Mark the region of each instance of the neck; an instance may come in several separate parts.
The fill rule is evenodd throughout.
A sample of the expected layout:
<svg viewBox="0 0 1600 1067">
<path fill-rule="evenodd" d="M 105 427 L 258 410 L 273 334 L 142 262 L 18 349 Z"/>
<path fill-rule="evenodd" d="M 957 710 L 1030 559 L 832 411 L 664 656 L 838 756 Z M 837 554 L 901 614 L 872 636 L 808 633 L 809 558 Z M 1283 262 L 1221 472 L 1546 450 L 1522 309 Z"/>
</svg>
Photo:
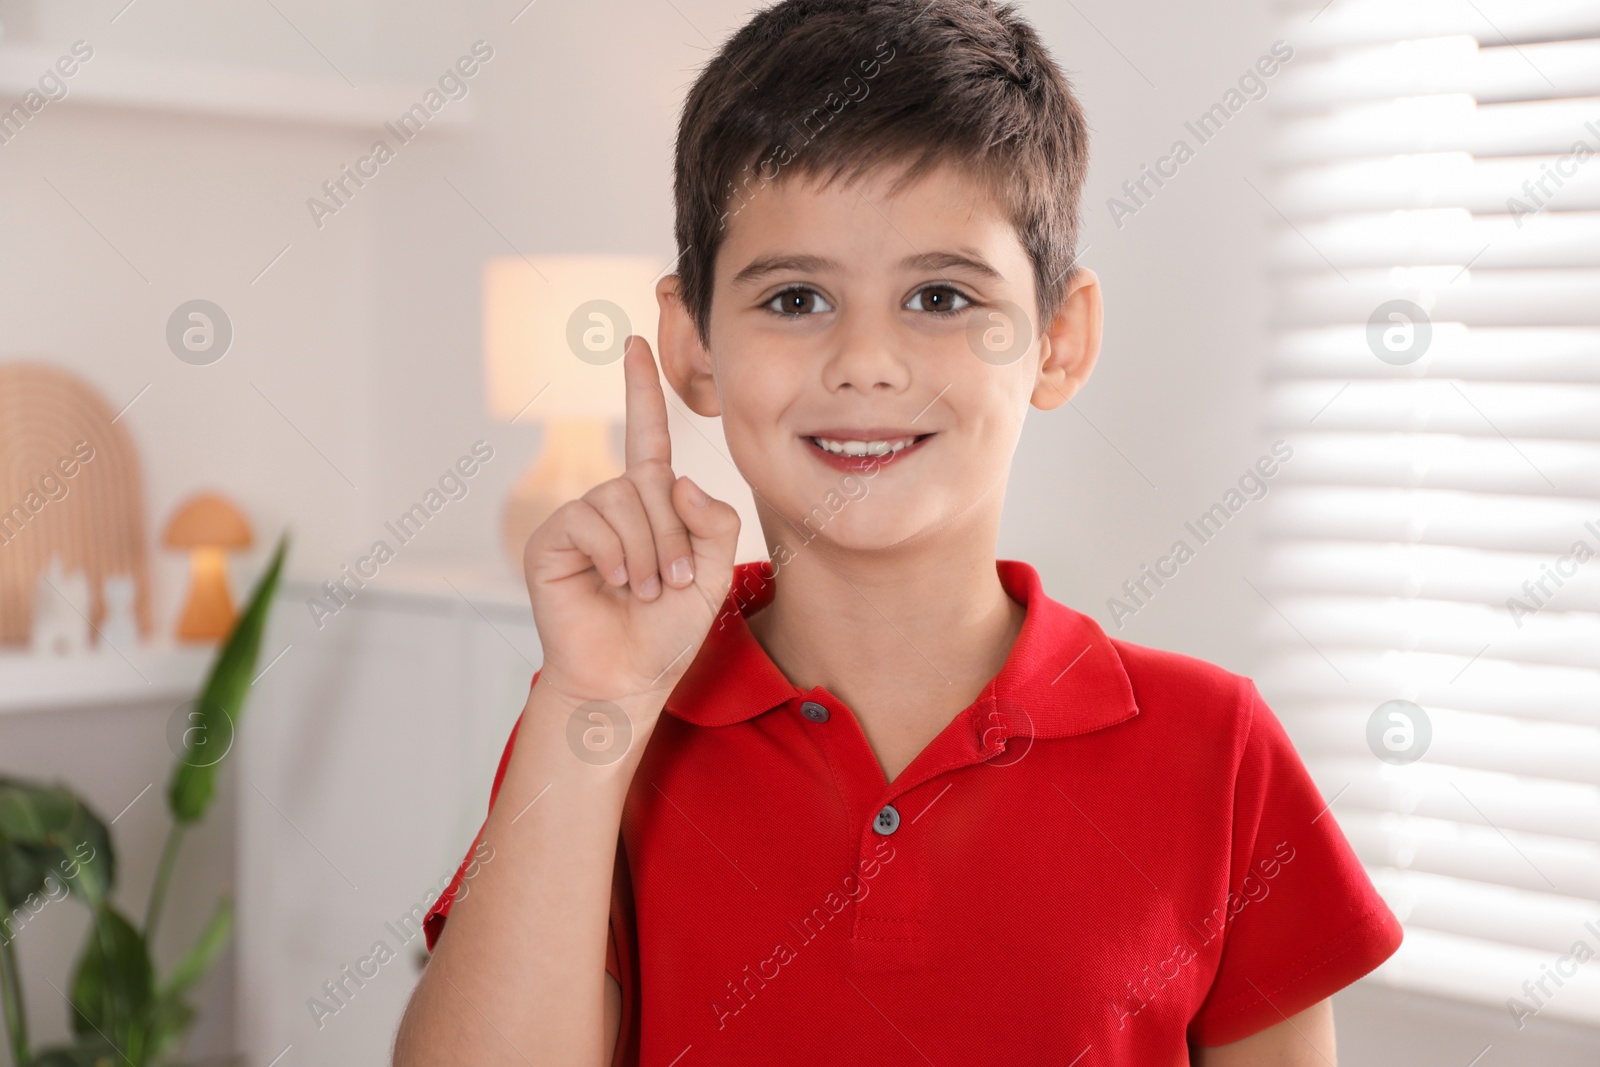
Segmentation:
<svg viewBox="0 0 1600 1067">
<path fill-rule="evenodd" d="M 802 688 L 821 686 L 848 704 L 912 701 L 932 702 L 952 712 L 967 706 L 1001 667 L 1020 630 L 1025 610 L 1006 594 L 996 571 L 994 547 L 998 516 L 973 528 L 944 530 L 929 538 L 866 553 L 844 550 L 820 537 L 798 548 L 779 554 L 773 600 L 749 619 L 750 630 L 789 681 Z M 763 528 L 771 532 L 773 516 L 762 514 Z"/>
</svg>

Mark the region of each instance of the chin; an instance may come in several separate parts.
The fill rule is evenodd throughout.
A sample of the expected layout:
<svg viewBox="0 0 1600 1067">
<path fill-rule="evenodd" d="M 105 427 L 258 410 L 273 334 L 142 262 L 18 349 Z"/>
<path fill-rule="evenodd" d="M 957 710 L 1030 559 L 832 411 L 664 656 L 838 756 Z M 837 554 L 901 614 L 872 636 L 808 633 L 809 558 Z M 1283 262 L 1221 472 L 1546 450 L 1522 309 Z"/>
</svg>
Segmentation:
<svg viewBox="0 0 1600 1067">
<path fill-rule="evenodd" d="M 861 501 L 863 511 L 853 516 L 848 512 L 859 504 L 853 503 L 820 527 L 814 519 L 809 527 L 796 523 L 812 539 L 804 543 L 805 547 L 816 547 L 819 542 L 826 542 L 830 547 L 847 552 L 868 553 L 892 549 L 914 540 L 931 529 L 936 523 L 916 521 L 904 512 L 882 507 L 883 501 L 878 501 L 878 514 L 867 514 L 864 509 L 866 501 Z"/>
</svg>

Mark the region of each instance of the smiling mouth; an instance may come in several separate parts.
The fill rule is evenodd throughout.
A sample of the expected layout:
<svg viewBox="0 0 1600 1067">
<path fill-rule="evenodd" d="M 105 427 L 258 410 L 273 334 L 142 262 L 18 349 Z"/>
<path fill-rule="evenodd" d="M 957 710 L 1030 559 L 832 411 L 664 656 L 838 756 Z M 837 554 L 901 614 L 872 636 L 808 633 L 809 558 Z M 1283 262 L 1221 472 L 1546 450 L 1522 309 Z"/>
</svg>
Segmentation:
<svg viewBox="0 0 1600 1067">
<path fill-rule="evenodd" d="M 832 455 L 847 458 L 860 458 L 892 455 L 932 437 L 932 433 L 869 440 L 808 436 L 804 438 L 818 449 Z"/>
</svg>

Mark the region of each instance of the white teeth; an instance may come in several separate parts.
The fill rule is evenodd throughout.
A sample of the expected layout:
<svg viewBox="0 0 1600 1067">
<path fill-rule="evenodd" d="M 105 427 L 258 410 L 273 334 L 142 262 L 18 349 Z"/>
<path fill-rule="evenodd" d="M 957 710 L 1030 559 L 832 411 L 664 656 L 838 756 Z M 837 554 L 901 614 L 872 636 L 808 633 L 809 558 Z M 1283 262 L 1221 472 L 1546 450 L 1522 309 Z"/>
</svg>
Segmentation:
<svg viewBox="0 0 1600 1067">
<path fill-rule="evenodd" d="M 896 452 L 916 442 L 916 436 L 895 440 L 877 440 L 870 442 L 855 440 L 842 441 L 812 437 L 812 441 L 831 453 L 854 457 L 870 455 L 883 455 Z"/>
</svg>

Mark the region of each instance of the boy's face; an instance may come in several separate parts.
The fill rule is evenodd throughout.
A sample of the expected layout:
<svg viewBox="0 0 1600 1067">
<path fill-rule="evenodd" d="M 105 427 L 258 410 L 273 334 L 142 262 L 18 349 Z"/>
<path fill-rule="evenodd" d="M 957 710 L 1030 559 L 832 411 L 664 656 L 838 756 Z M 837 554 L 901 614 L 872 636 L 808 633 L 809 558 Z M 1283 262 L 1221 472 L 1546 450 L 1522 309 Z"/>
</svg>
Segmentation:
<svg viewBox="0 0 1600 1067">
<path fill-rule="evenodd" d="M 732 457 L 753 491 L 770 546 L 777 538 L 795 547 L 817 535 L 843 549 L 870 552 L 940 532 L 980 532 L 993 540 L 1012 458 L 1028 407 L 1052 408 L 1065 402 L 1089 375 L 1099 343 L 1100 302 L 1094 275 L 1080 268 L 1066 306 L 1040 337 L 1031 262 L 999 208 L 967 176 L 949 167 L 936 170 L 892 199 L 886 191 L 894 174 L 875 171 L 853 186 L 841 181 L 824 190 L 798 177 L 756 188 L 733 216 L 715 264 L 709 351 L 700 347 L 671 275 L 657 285 L 663 311 L 659 345 L 668 380 L 697 414 L 721 417 Z"/>
</svg>

